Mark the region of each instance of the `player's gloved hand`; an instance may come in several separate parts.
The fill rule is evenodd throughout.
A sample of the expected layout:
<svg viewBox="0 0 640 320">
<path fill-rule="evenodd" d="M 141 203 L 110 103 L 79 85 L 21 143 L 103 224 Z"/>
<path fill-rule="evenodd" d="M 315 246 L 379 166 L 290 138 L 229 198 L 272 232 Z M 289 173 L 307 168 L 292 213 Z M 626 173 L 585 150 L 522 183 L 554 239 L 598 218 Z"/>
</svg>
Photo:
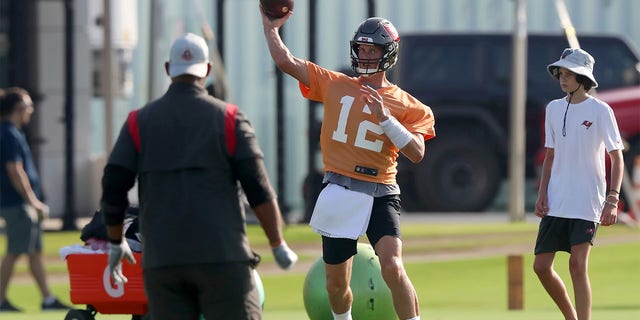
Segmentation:
<svg viewBox="0 0 640 320">
<path fill-rule="evenodd" d="M 290 268 L 297 262 L 298 258 L 297 254 L 290 249 L 284 241 L 278 246 L 271 248 L 275 259 L 280 268 L 286 270 Z"/>
<path fill-rule="evenodd" d="M 109 271 L 111 276 L 116 283 L 126 283 L 128 280 L 124 275 L 122 271 L 122 259 L 125 259 L 132 264 L 136 264 L 135 258 L 125 238 L 120 244 L 113 243 L 109 242 L 109 254 L 108 261 Z"/>
</svg>

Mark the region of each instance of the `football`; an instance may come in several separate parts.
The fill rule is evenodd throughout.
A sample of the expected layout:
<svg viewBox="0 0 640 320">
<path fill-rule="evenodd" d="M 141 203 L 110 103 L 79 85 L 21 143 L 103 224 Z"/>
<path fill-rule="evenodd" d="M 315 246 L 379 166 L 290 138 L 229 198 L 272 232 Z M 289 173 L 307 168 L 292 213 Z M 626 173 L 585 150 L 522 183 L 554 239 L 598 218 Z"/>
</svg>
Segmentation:
<svg viewBox="0 0 640 320">
<path fill-rule="evenodd" d="M 271 18 L 278 19 L 283 17 L 293 10 L 294 4 L 294 0 L 260 0 L 260 3 L 266 15 Z"/>
</svg>

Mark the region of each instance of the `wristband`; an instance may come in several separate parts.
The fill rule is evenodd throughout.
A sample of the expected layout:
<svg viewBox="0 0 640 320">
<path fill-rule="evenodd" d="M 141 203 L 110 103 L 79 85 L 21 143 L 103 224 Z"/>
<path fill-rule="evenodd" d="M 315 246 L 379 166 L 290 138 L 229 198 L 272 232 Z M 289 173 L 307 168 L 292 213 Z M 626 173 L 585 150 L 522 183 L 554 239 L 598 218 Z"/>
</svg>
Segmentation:
<svg viewBox="0 0 640 320">
<path fill-rule="evenodd" d="M 613 202 L 607 201 L 605 201 L 605 204 L 609 205 L 615 208 L 617 208 L 617 204 Z"/>
<path fill-rule="evenodd" d="M 609 193 L 613 192 L 619 195 L 620 193 L 620 192 L 614 189 L 609 189 L 607 193 Z"/>
<path fill-rule="evenodd" d="M 404 148 L 413 138 L 413 134 L 407 130 L 404 126 L 397 121 L 393 116 L 389 115 L 387 120 L 380 123 L 380 125 L 385 133 L 394 145 L 399 149 Z"/>
</svg>

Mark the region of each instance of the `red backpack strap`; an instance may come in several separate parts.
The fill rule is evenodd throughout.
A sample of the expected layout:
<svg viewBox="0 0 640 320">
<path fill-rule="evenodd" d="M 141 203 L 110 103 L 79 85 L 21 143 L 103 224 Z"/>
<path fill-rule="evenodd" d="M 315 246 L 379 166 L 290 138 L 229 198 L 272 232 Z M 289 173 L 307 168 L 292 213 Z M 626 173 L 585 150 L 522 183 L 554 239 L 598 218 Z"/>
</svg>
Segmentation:
<svg viewBox="0 0 640 320">
<path fill-rule="evenodd" d="M 236 105 L 227 102 L 225 112 L 225 134 L 227 146 L 230 155 L 233 156 L 236 150 L 236 119 L 238 108 Z"/>
<path fill-rule="evenodd" d="M 130 112 L 128 116 L 127 121 L 128 130 L 131 136 L 137 152 L 139 153 L 140 151 L 140 142 L 139 129 L 137 119 L 137 111 L 139 110 L 134 110 Z"/>
</svg>

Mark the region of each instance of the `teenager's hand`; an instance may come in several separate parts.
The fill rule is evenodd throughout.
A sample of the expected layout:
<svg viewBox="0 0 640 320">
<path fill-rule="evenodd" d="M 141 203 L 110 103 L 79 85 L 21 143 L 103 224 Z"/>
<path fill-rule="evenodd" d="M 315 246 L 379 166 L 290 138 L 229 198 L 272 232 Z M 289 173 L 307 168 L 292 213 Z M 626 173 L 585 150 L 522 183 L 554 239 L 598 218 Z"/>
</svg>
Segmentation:
<svg viewBox="0 0 640 320">
<path fill-rule="evenodd" d="M 608 226 L 616 224 L 617 220 L 617 206 L 615 206 L 605 202 L 602 209 L 600 221 L 601 225 L 606 226 Z"/>
<path fill-rule="evenodd" d="M 547 201 L 548 201 L 546 196 L 539 196 L 535 206 L 535 209 L 534 214 L 539 217 L 541 218 L 547 215 L 548 211 L 549 210 Z"/>
</svg>

